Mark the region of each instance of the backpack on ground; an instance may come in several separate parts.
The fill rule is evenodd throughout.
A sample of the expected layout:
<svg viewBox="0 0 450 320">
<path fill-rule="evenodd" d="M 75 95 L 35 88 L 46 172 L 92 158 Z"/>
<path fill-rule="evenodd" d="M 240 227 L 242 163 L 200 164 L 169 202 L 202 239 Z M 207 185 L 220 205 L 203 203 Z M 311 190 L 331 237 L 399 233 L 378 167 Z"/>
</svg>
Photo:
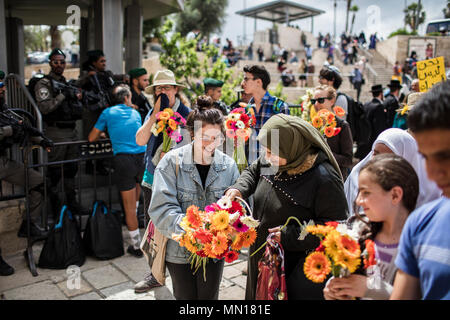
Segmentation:
<svg viewBox="0 0 450 320">
<path fill-rule="evenodd" d="M 101 260 L 106 260 L 115 258 L 124 255 L 124 248 L 122 232 L 122 226 L 121 219 L 113 212 L 109 210 L 104 201 L 99 200 L 94 202 L 92 214 L 89 217 L 87 222 L 83 240 L 87 254 L 95 257 Z"/>
</svg>

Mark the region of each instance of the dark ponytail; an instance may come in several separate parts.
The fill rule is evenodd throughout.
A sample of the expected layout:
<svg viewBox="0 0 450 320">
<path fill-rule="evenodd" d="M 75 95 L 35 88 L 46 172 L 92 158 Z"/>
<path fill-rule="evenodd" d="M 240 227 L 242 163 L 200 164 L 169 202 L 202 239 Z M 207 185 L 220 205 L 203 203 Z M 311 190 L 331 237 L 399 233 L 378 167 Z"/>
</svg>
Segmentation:
<svg viewBox="0 0 450 320">
<path fill-rule="evenodd" d="M 190 132 L 192 137 L 194 134 L 194 126 L 196 121 L 201 121 L 202 125 L 203 126 L 207 124 L 216 125 L 220 125 L 223 133 L 224 131 L 223 123 L 224 119 L 222 113 L 217 109 L 213 107 L 213 100 L 211 97 L 204 95 L 198 97 L 195 104 L 194 109 L 189 115 L 187 119 L 186 127 Z"/>
</svg>

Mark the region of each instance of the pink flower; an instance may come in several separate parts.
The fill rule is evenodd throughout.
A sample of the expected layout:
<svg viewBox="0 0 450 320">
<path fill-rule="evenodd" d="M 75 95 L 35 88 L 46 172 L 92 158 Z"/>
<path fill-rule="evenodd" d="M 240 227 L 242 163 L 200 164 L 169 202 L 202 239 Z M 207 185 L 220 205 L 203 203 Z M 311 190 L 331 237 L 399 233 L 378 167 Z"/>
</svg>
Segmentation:
<svg viewBox="0 0 450 320">
<path fill-rule="evenodd" d="M 240 218 L 238 219 L 234 222 L 232 226 L 236 229 L 236 231 L 240 232 L 244 232 L 248 231 L 249 227 L 243 223 L 241 222 Z"/>
</svg>

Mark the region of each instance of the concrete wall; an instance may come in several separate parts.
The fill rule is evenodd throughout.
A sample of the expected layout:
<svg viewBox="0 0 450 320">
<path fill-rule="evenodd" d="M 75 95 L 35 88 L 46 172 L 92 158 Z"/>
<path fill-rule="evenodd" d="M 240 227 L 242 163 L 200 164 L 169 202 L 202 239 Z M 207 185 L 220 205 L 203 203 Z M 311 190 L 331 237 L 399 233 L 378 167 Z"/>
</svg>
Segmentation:
<svg viewBox="0 0 450 320">
<path fill-rule="evenodd" d="M 396 60 L 400 62 L 400 65 L 408 56 L 408 42 L 410 38 L 419 39 L 432 39 L 436 41 L 436 50 L 435 57 L 444 56 L 446 68 L 450 67 L 450 37 L 428 37 L 406 36 L 395 36 L 377 44 L 377 51 L 384 57 L 392 64 L 395 64 Z"/>
</svg>

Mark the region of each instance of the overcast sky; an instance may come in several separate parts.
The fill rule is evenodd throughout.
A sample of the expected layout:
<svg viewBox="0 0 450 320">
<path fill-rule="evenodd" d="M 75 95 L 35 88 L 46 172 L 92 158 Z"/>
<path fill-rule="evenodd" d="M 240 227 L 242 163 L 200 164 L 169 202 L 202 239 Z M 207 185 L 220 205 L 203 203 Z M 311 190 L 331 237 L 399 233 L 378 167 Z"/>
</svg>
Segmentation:
<svg viewBox="0 0 450 320">
<path fill-rule="evenodd" d="M 354 32 L 358 33 L 364 29 L 368 38 L 372 30 L 377 30 L 379 35 L 385 38 L 392 32 L 404 26 L 403 22 L 405 3 L 410 4 L 418 1 L 408 0 L 353 0 L 353 4 L 360 8 L 355 20 Z M 244 17 L 234 13 L 237 11 L 273 1 L 274 0 L 228 0 L 229 4 L 227 10 L 226 24 L 222 27 L 222 45 L 227 37 L 233 41 L 233 43 L 238 44 L 238 38 L 241 38 L 244 33 Z M 320 31 L 325 35 L 328 31 L 332 36 L 334 31 L 333 22 L 334 12 L 333 8 L 334 0 L 291 0 L 291 1 L 325 11 L 327 13 L 314 17 L 314 34 L 317 35 Z M 444 18 L 442 10 L 446 7 L 447 0 L 422 0 L 426 13 L 426 21 Z M 346 0 L 337 0 L 337 32 L 339 36 L 345 28 L 346 4 Z M 246 36 L 249 41 L 253 40 L 254 24 L 254 19 L 245 18 L 246 29 Z M 292 22 L 291 24 L 297 25 L 303 30 L 311 31 L 311 18 Z M 379 6 L 379 14 L 380 18 L 379 23 L 374 25 L 368 24 L 368 19 L 372 21 L 377 15 L 376 10 L 368 7 L 372 5 Z M 257 20 L 257 30 L 263 30 L 271 27 L 271 22 L 261 20 Z"/>
</svg>

